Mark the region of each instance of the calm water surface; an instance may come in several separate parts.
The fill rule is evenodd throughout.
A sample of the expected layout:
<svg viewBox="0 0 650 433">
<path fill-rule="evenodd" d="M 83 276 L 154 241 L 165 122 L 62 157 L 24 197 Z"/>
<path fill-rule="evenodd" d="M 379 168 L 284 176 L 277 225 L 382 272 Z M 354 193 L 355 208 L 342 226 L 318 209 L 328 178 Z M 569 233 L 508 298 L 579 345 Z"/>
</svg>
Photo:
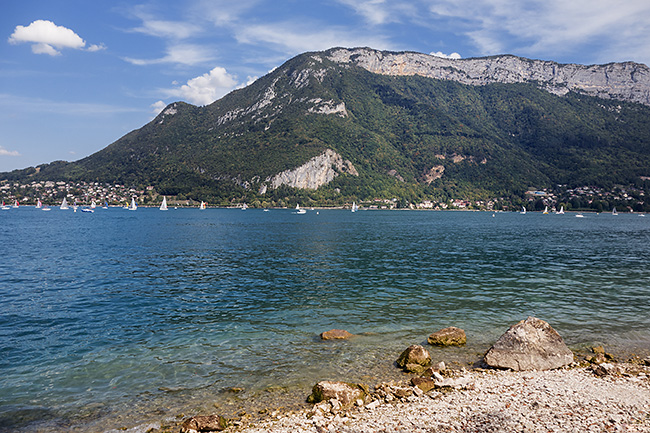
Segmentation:
<svg viewBox="0 0 650 433">
<path fill-rule="evenodd" d="M 150 422 L 229 404 L 224 390 L 238 386 L 249 396 L 278 387 L 305 396 L 316 381 L 326 379 L 370 381 L 396 373 L 392 363 L 407 345 L 425 342 L 429 333 L 451 325 L 467 330 L 468 346 L 461 349 L 430 349 L 434 359 L 464 365 L 474 361 L 512 324 L 532 314 L 551 323 L 574 349 L 598 343 L 620 353 L 650 353 L 650 216 L 594 214 L 581 219 L 570 215 L 450 212 L 320 210 L 297 216 L 289 210 L 270 210 L 181 209 L 161 212 L 156 209 L 98 209 L 92 214 L 24 208 L 0 211 L 0 431 L 106 431 L 123 427 L 144 431 Z M 340 327 L 360 336 L 346 342 L 319 342 L 318 333 Z"/>
</svg>

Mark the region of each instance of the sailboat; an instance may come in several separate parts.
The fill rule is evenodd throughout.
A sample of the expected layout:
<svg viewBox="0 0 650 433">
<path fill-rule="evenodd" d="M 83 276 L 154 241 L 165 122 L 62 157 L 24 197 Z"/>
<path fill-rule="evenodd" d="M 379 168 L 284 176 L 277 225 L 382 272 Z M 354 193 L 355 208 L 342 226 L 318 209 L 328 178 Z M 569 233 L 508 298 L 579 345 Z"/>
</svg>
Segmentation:
<svg viewBox="0 0 650 433">
<path fill-rule="evenodd" d="M 164 211 L 168 210 L 166 199 L 165 195 L 159 209 L 162 211 Z"/>
<path fill-rule="evenodd" d="M 128 206 L 128 210 L 134 211 L 137 210 L 137 206 L 134 197 L 132 197 L 131 203 L 129 207 Z"/>
<path fill-rule="evenodd" d="M 545 206 L 545 208 L 543 212 L 543 214 L 547 214 L 549 213 L 548 210 L 548 206 Z"/>
<path fill-rule="evenodd" d="M 39 209 L 43 207 L 42 203 L 40 199 L 37 199 L 37 203 L 35 207 L 35 208 Z"/>
<path fill-rule="evenodd" d="M 64 197 L 60 206 L 60 209 L 63 210 L 68 210 L 69 208 L 66 198 Z"/>
<path fill-rule="evenodd" d="M 93 209 L 97 208 L 96 207 L 96 202 L 93 200 L 91 203 L 91 204 L 90 208 Z"/>
<path fill-rule="evenodd" d="M 244 211 L 247 210 L 248 207 L 246 203 L 244 203 L 242 207 L 243 212 Z"/>
<path fill-rule="evenodd" d="M 562 205 L 560 209 L 557 213 L 559 215 L 564 214 L 564 209 Z"/>
<path fill-rule="evenodd" d="M 618 215 L 618 213 L 615 207 L 613 207 L 612 211 L 612 215 Z"/>
<path fill-rule="evenodd" d="M 16 198 L 14 205 L 12 207 L 16 209 L 19 208 L 19 202 Z"/>
<path fill-rule="evenodd" d="M 296 208 L 296 214 L 305 214 L 307 211 L 305 209 L 301 209 L 299 206 L 299 204 L 297 204 L 295 210 Z"/>
<path fill-rule="evenodd" d="M 106 200 L 103 207 L 103 209 L 108 209 L 108 204 Z"/>
<path fill-rule="evenodd" d="M 524 207 L 522 207 L 522 211 L 520 213 L 525 215 L 526 213 L 526 208 Z"/>
<path fill-rule="evenodd" d="M 201 202 L 199 209 L 201 210 L 205 210 L 206 208 L 206 203 L 202 201 Z"/>
<path fill-rule="evenodd" d="M 351 212 L 356 212 L 358 210 L 358 206 L 357 206 L 356 202 L 353 202 L 351 210 Z"/>
<path fill-rule="evenodd" d="M 4 200 L 2 203 L 2 208 L 0 209 L 5 210 L 9 210 L 12 209 L 8 206 L 6 206 Z"/>
</svg>

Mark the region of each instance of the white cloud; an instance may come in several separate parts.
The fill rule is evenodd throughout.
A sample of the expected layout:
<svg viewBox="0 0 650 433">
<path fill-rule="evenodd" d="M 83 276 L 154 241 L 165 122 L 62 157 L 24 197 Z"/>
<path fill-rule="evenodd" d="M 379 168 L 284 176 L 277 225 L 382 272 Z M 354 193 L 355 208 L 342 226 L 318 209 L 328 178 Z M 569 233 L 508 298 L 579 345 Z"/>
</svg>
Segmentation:
<svg viewBox="0 0 650 433">
<path fill-rule="evenodd" d="M 36 54 L 46 54 L 52 56 L 56 56 L 61 54 L 60 50 L 66 48 L 82 50 L 86 46 L 86 42 L 72 30 L 62 26 L 58 26 L 53 22 L 46 20 L 37 20 L 26 26 L 18 25 L 7 41 L 12 44 L 32 43 L 32 52 Z M 103 49 L 103 45 L 92 45 L 87 51 L 96 51 Z"/>
<path fill-rule="evenodd" d="M 460 53 L 454 52 L 448 55 L 439 51 L 437 52 L 431 52 L 430 55 L 443 58 L 456 60 L 461 59 Z"/>
<path fill-rule="evenodd" d="M 183 85 L 177 88 L 166 90 L 167 95 L 181 98 L 186 101 L 196 105 L 206 105 L 213 102 L 232 90 L 237 87 L 237 79 L 228 73 L 225 68 L 219 67 L 215 67 L 210 72 L 189 80 Z"/>
<path fill-rule="evenodd" d="M 21 156 L 19 152 L 17 151 L 11 151 L 6 149 L 2 146 L 0 146 L 0 156 L 11 156 L 16 157 Z"/>
<path fill-rule="evenodd" d="M 570 54 L 590 57 L 592 62 L 605 61 L 634 60 L 641 61 L 650 58 L 650 47 L 647 36 L 650 32 L 650 3 L 633 0 L 622 0 L 614 4 L 608 0 L 531 0 L 527 1 L 511 0 L 439 0 L 428 4 L 433 19 L 451 20 L 457 24 L 457 31 L 470 39 L 481 54 L 493 54 L 510 53 L 529 56 L 540 56 L 551 58 Z"/>
<path fill-rule="evenodd" d="M 214 59 L 214 55 L 212 51 L 206 47 L 192 44 L 179 44 L 168 47 L 166 55 L 164 57 L 156 59 L 141 59 L 126 57 L 124 60 L 135 65 L 143 66 L 159 64 L 172 63 L 187 65 L 191 66 L 208 62 Z"/>
<path fill-rule="evenodd" d="M 236 39 L 241 43 L 257 45 L 272 45 L 288 54 L 296 54 L 308 51 L 323 50 L 338 46 L 349 47 L 368 46 L 379 49 L 394 49 L 393 45 L 383 36 L 369 36 L 362 32 L 358 34 L 348 28 L 334 27 L 322 29 L 318 26 L 307 23 L 284 22 L 271 24 L 246 26 L 236 29 Z"/>
<path fill-rule="evenodd" d="M 166 104 L 161 100 L 160 100 L 156 102 L 150 105 L 150 106 L 152 109 L 152 113 L 156 116 L 165 108 L 167 104 Z"/>
</svg>

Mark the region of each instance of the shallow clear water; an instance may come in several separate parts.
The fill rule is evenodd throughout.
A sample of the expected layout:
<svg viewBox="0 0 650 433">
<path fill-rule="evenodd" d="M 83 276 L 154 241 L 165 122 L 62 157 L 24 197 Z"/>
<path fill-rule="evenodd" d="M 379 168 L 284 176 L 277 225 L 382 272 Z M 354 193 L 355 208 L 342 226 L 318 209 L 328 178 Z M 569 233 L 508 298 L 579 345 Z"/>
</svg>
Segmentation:
<svg viewBox="0 0 650 433">
<path fill-rule="evenodd" d="M 0 431 L 100 431 L 133 426 L 226 402 L 221 397 L 229 387 L 242 387 L 250 394 L 278 386 L 302 392 L 321 379 L 366 380 L 395 373 L 392 363 L 407 345 L 425 342 L 428 334 L 447 326 L 459 326 L 468 333 L 468 346 L 461 349 L 430 349 L 435 360 L 471 364 L 512 324 L 531 315 L 547 320 L 572 347 L 598 343 L 613 351 L 645 353 L 650 352 L 650 218 L 633 215 L 552 215 L 507 213 L 449 212 L 320 210 L 297 216 L 290 210 L 270 210 L 183 209 L 161 212 L 156 209 L 98 209 L 92 214 L 22 208 L 0 212 Z M 345 342 L 320 342 L 318 333 L 340 327 L 360 336 Z"/>
</svg>

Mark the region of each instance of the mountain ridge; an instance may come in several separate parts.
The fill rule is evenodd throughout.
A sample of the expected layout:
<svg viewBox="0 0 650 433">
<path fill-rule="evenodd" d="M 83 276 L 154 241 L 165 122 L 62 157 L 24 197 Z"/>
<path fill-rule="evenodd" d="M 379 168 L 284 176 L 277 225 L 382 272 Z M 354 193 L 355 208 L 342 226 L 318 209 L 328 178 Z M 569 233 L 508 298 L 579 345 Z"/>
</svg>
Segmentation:
<svg viewBox="0 0 650 433">
<path fill-rule="evenodd" d="M 637 100 L 648 93 L 648 66 L 630 63 L 605 65 L 597 68 L 573 66 L 572 83 L 584 83 L 588 76 L 600 77 L 590 86 L 560 85 L 559 79 L 518 81 L 524 72 L 530 77 L 547 77 L 549 67 L 556 77 L 567 75 L 561 64 L 506 56 L 472 59 L 449 60 L 418 53 L 377 51 L 366 48 L 333 48 L 327 51 L 304 53 L 293 58 L 245 88 L 239 89 L 202 108 L 178 101 L 168 105 L 154 120 L 92 155 L 72 163 L 57 162 L 1 175 L 8 179 L 26 179 L 104 181 L 153 186 L 160 194 L 209 197 L 212 203 L 239 199 L 256 200 L 308 195 L 315 202 L 340 202 L 352 198 L 395 197 L 443 199 L 447 198 L 522 195 L 529 188 L 549 187 L 556 184 L 587 185 L 631 184 L 650 174 L 650 108 Z M 457 75 L 474 84 L 458 82 Z M 485 76 L 487 70 L 494 71 L 489 81 Z"/>
</svg>

